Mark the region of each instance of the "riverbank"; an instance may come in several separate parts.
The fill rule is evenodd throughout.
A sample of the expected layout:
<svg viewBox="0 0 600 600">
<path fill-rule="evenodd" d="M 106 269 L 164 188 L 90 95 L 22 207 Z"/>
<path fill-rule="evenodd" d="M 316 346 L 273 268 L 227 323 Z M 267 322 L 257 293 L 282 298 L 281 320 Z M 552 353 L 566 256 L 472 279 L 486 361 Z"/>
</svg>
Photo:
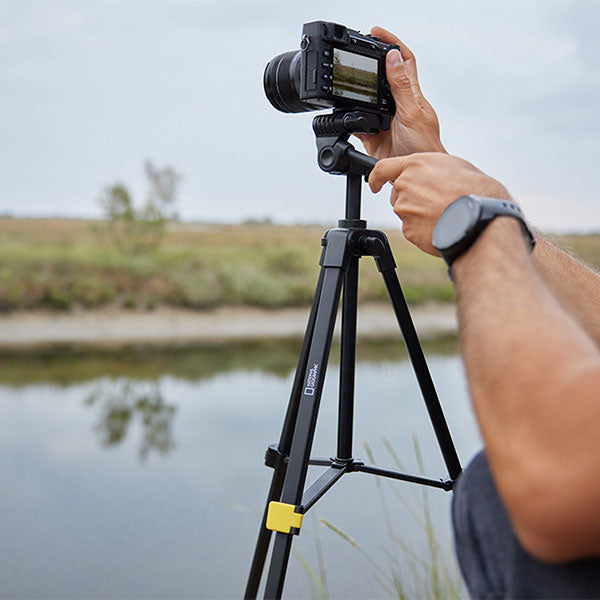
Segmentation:
<svg viewBox="0 0 600 600">
<path fill-rule="evenodd" d="M 172 223 L 160 245 L 151 251 L 132 253 L 116 245 L 105 222 L 61 219 L 14 219 L 0 216 L 0 352 L 46 350 L 61 346 L 96 349 L 143 345 L 171 347 L 269 339 L 296 338 L 303 336 L 318 274 L 318 265 L 324 226 L 284 226 L 265 223 L 230 225 L 191 223 Z M 431 338 L 455 333 L 454 292 L 443 261 L 423 253 L 403 239 L 400 231 L 396 228 L 388 233 L 402 286 L 421 337 Z M 359 283 L 360 310 L 358 335 L 372 339 L 396 339 L 398 329 L 380 273 L 371 259 L 362 259 Z M 597 269 L 600 265 L 600 235 L 562 236 L 555 240 Z"/>
<path fill-rule="evenodd" d="M 266 339 L 284 339 L 304 336 L 309 308 L 298 308 L 271 310 L 252 308 L 225 307 L 203 312 L 163 307 L 159 307 L 152 311 L 127 310 L 114 307 L 110 308 L 65 313 L 40 310 L 17 312 L 0 316 L 0 351 L 49 350 L 54 347 L 67 346 L 85 349 L 115 349 L 135 345 L 175 347 Z M 411 309 L 416 329 L 424 340 L 456 333 L 456 319 L 454 305 L 441 303 L 426 303 Z M 401 336 L 390 304 L 368 303 L 359 306 L 357 335 L 364 339 L 388 339 Z M 335 335 L 339 335 L 340 321 L 338 316 Z"/>
</svg>

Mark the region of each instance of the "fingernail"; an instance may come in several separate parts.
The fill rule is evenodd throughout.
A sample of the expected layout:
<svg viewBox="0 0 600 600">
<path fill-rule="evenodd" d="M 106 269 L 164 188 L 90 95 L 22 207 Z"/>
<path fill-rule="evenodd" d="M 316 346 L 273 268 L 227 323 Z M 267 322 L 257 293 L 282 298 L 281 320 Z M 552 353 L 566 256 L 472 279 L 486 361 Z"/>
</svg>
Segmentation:
<svg viewBox="0 0 600 600">
<path fill-rule="evenodd" d="M 397 49 L 393 49 L 388 52 L 386 57 L 387 63 L 390 67 L 397 67 L 403 64 L 403 59 L 401 53 Z"/>
</svg>

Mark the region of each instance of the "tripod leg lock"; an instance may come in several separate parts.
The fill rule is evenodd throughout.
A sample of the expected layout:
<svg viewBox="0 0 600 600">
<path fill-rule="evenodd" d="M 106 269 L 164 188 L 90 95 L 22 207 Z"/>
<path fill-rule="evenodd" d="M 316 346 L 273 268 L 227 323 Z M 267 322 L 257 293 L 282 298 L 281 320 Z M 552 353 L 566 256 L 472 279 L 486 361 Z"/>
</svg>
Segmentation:
<svg viewBox="0 0 600 600">
<path fill-rule="evenodd" d="M 268 509 L 266 527 L 268 529 L 288 534 L 299 534 L 303 518 L 303 507 L 285 503 L 270 501 Z"/>
</svg>

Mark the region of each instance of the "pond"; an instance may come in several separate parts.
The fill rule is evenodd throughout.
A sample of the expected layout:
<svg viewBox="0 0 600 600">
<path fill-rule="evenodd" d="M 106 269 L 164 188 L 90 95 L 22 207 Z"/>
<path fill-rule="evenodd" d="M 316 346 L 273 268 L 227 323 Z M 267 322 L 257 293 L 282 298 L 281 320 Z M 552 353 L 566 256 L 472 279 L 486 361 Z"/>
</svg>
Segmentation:
<svg viewBox="0 0 600 600">
<path fill-rule="evenodd" d="M 0 521 L 2 598 L 229 598 L 242 597 L 271 473 L 262 460 L 267 445 L 278 440 L 301 341 L 296 340 L 165 351 L 133 350 L 118 354 L 80 355 L 65 351 L 46 356 L 2 356 L 0 382 Z M 408 483 L 381 481 L 370 475 L 355 473 L 344 476 L 308 514 L 290 562 L 283 595 L 290 598 L 322 597 L 324 580 L 329 598 L 389 597 L 389 569 L 396 568 L 404 579 L 404 589 L 419 593 L 431 548 L 423 528 L 423 488 Z M 371 463 L 370 452 L 378 465 L 396 468 L 394 452 L 409 472 L 420 472 L 419 452 L 426 474 L 438 479 L 447 475 L 411 368 L 399 343 L 360 344 L 356 374 L 355 456 Z M 482 445 L 467 398 L 466 385 L 454 339 L 424 346 L 430 367 L 463 465 Z M 338 367 L 334 348 L 326 381 L 313 452 L 316 457 L 335 454 Z M 450 494 L 433 488 L 426 493 L 439 552 L 450 579 L 455 577 L 449 520 Z M 310 468 L 309 480 L 315 480 L 320 468 Z"/>
</svg>

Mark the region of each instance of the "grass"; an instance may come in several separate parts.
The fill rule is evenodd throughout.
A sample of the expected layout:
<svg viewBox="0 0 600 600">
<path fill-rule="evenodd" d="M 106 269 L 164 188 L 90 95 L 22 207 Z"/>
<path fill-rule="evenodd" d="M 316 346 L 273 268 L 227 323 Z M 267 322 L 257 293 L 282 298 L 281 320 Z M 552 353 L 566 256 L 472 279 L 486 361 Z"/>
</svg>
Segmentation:
<svg viewBox="0 0 600 600">
<path fill-rule="evenodd" d="M 77 307 L 88 309 L 112 305 L 133 310 L 152 310 L 160 305 L 205 310 L 221 306 L 251 306 L 271 309 L 309 305 L 317 278 L 321 238 L 326 228 L 321 226 L 280 226 L 265 224 L 229 225 L 172 224 L 160 249 L 134 254 L 118 249 L 111 242 L 104 222 L 61 219 L 26 219 L 0 218 L 0 311 L 43 309 L 66 311 Z M 388 232 L 406 298 L 412 305 L 428 301 L 453 301 L 453 290 L 442 261 L 422 253 L 403 239 L 400 228 Z M 366 258 L 361 261 L 360 301 L 385 301 L 387 294 L 373 260 Z M 594 267 L 600 267 L 600 235 L 562 237 L 556 239 Z"/>
<path fill-rule="evenodd" d="M 368 551 L 349 533 L 325 518 L 319 517 L 318 522 L 342 544 L 349 546 L 371 573 L 374 581 L 390 598 L 406 599 L 411 598 L 451 599 L 458 600 L 465 597 L 465 590 L 455 562 L 442 551 L 435 531 L 427 487 L 420 486 L 420 498 L 408 497 L 400 491 L 401 487 L 397 482 L 376 476 L 375 481 L 380 502 L 385 532 L 379 552 Z M 328 587 L 326 561 L 321 545 L 321 533 L 314 527 L 308 534 L 313 538 L 315 545 L 317 568 L 313 568 L 310 561 L 293 545 L 294 555 L 307 575 L 313 598 L 330 598 Z M 413 520 L 423 535 L 423 540 L 408 536 L 402 526 L 405 518 Z M 413 436 L 414 451 L 419 472 L 424 476 L 424 467 L 418 440 Z M 406 471 L 389 441 L 384 439 L 383 443 L 400 471 Z M 365 450 L 370 462 L 376 464 L 375 458 L 369 445 L 365 443 Z M 388 491 L 392 491 L 395 500 L 401 507 L 390 503 Z"/>
<path fill-rule="evenodd" d="M 420 499 L 416 502 L 402 493 L 400 485 L 396 482 L 376 476 L 375 481 L 381 505 L 386 537 L 380 550 L 382 554 L 375 554 L 362 547 L 353 537 L 326 518 L 319 517 L 320 524 L 335 535 L 340 542 L 349 545 L 358 555 L 371 572 L 376 584 L 382 588 L 390 598 L 406 599 L 411 598 L 451 599 L 458 600 L 466 595 L 456 563 L 442 552 L 436 534 L 431 512 L 428 487 L 420 486 Z M 313 568 L 305 556 L 293 547 L 294 553 L 308 577 L 313 597 L 328 598 L 326 561 L 321 546 L 320 534 L 314 529 L 312 535 L 315 541 L 316 557 L 318 569 Z M 392 492 L 396 502 L 402 505 L 406 516 L 417 524 L 424 537 L 424 549 L 417 539 L 407 539 L 399 529 L 399 506 L 390 505 L 386 489 Z M 407 471 L 387 439 L 382 441 L 399 471 Z M 413 436 L 414 451 L 419 472 L 424 475 L 424 465 L 418 440 Z M 377 464 L 370 446 L 365 443 L 365 450 L 371 464 Z"/>
<path fill-rule="evenodd" d="M 252 306 L 270 309 L 309 305 L 316 281 L 324 227 L 290 227 L 260 224 L 250 225 L 223 225 L 173 224 L 160 249 L 139 254 L 128 253 L 114 247 L 106 233 L 106 225 L 100 221 L 0 218 L 0 310 L 7 311 L 45 308 L 62 311 L 80 307 L 86 309 L 112 305 L 132 309 L 151 309 L 163 305 L 205 310 L 220 306 Z M 408 302 L 415 303 L 431 300 L 452 301 L 453 290 L 440 261 L 422 254 L 403 240 L 398 230 L 389 234 Z M 361 261 L 360 297 L 362 301 L 377 301 L 386 299 L 386 291 L 372 259 Z"/>
</svg>

